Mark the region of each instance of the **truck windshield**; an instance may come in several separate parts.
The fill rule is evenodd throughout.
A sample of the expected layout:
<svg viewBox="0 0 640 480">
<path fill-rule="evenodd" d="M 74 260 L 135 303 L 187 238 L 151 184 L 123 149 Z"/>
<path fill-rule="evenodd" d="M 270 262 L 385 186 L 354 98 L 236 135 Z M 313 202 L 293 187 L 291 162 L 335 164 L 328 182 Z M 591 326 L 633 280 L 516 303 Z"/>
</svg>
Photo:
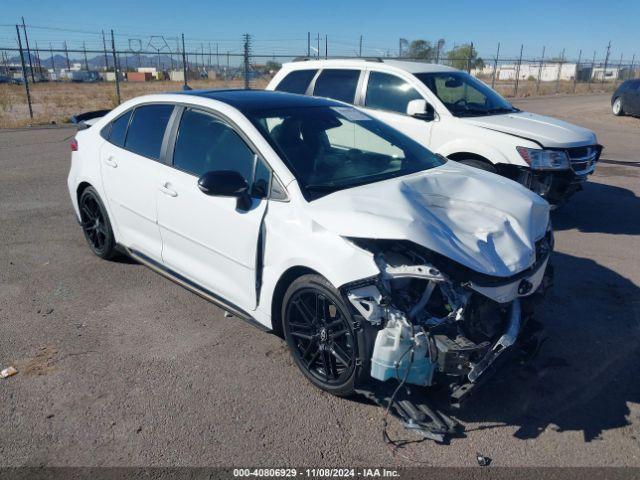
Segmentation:
<svg viewBox="0 0 640 480">
<path fill-rule="evenodd" d="M 394 129 L 354 108 L 346 106 L 321 106 L 284 108 L 244 112 L 247 116 L 280 155 L 298 181 L 307 200 L 311 200 L 335 191 L 422 171 L 441 165 L 446 161 Z"/>
<path fill-rule="evenodd" d="M 519 111 L 506 100 L 482 82 L 465 72 L 435 72 L 431 73 L 418 73 L 414 75 L 433 92 L 452 114 L 459 117 L 495 115 L 515 112 Z"/>
</svg>

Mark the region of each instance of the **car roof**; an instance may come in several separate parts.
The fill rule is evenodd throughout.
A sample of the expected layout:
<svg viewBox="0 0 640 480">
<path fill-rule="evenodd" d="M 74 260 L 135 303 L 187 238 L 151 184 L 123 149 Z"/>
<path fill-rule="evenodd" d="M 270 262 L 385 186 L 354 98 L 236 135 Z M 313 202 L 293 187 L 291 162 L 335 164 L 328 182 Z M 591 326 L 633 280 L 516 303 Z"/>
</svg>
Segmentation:
<svg viewBox="0 0 640 480">
<path fill-rule="evenodd" d="M 344 105 L 339 102 L 324 98 L 301 95 L 277 91 L 230 89 L 225 90 L 196 90 L 177 92 L 180 94 L 202 97 L 219 101 L 227 104 L 243 112 L 248 111 L 277 108 L 306 107 L 329 106 L 339 106 Z"/>
<path fill-rule="evenodd" d="M 368 67 L 385 65 L 412 73 L 447 72 L 460 70 L 444 65 L 429 63 L 418 61 L 399 60 L 379 58 L 374 59 L 362 58 L 351 58 L 349 59 L 334 59 L 318 60 L 308 59 L 291 62 L 284 64 L 288 67 L 294 69 L 318 68 L 339 67 L 348 67 L 361 68 L 366 65 Z"/>
</svg>

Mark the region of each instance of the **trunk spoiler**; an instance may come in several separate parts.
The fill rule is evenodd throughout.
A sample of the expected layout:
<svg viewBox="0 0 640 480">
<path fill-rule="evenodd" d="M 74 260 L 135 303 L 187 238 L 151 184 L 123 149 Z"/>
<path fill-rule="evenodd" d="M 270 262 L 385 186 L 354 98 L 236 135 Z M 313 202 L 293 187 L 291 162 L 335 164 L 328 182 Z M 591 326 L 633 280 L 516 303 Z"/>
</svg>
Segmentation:
<svg viewBox="0 0 640 480">
<path fill-rule="evenodd" d="M 76 124 L 79 130 L 85 129 L 90 127 L 98 119 L 108 114 L 112 110 L 99 110 L 87 112 L 72 116 L 70 120 L 72 124 Z"/>
</svg>

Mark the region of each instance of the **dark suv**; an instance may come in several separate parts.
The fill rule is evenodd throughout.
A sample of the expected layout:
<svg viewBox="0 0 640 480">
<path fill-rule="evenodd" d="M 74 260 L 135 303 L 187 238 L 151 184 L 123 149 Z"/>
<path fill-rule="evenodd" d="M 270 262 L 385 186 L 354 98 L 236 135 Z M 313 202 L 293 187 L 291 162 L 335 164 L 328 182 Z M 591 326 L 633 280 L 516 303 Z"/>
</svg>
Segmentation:
<svg viewBox="0 0 640 480">
<path fill-rule="evenodd" d="M 612 110 L 615 116 L 630 115 L 640 115 L 640 79 L 634 79 L 623 82 L 614 93 L 611 99 Z"/>
</svg>

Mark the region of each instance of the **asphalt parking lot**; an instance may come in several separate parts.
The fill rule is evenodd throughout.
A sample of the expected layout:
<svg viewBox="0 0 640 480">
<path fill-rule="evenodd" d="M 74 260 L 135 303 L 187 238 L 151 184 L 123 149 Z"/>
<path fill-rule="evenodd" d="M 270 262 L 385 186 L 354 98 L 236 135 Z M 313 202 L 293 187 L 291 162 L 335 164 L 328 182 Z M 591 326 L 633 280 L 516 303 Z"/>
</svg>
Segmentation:
<svg viewBox="0 0 640 480">
<path fill-rule="evenodd" d="M 381 440 L 381 409 L 362 401 L 335 398 L 312 387 L 295 368 L 283 341 L 234 318 L 223 318 L 222 310 L 130 260 L 104 262 L 91 254 L 73 215 L 67 191 L 70 128 L 48 128 L 0 132 L 0 366 L 15 365 L 20 373 L 0 382 L 0 465 L 273 466 L 366 466 L 403 465 L 476 466 L 476 451 L 492 457 L 494 466 L 640 466 L 640 119 L 611 116 L 608 95 L 535 98 L 516 102 L 519 108 L 560 117 L 595 130 L 605 148 L 601 163 L 583 192 L 554 214 L 556 283 L 538 314 L 548 337 L 537 359 L 528 368 L 506 378 L 496 378 L 468 402 L 458 418 L 467 426 L 465 435 L 441 446 L 428 441 L 409 443 L 396 455 Z M 419 439 L 392 420 L 390 435 L 411 440 Z"/>
</svg>

